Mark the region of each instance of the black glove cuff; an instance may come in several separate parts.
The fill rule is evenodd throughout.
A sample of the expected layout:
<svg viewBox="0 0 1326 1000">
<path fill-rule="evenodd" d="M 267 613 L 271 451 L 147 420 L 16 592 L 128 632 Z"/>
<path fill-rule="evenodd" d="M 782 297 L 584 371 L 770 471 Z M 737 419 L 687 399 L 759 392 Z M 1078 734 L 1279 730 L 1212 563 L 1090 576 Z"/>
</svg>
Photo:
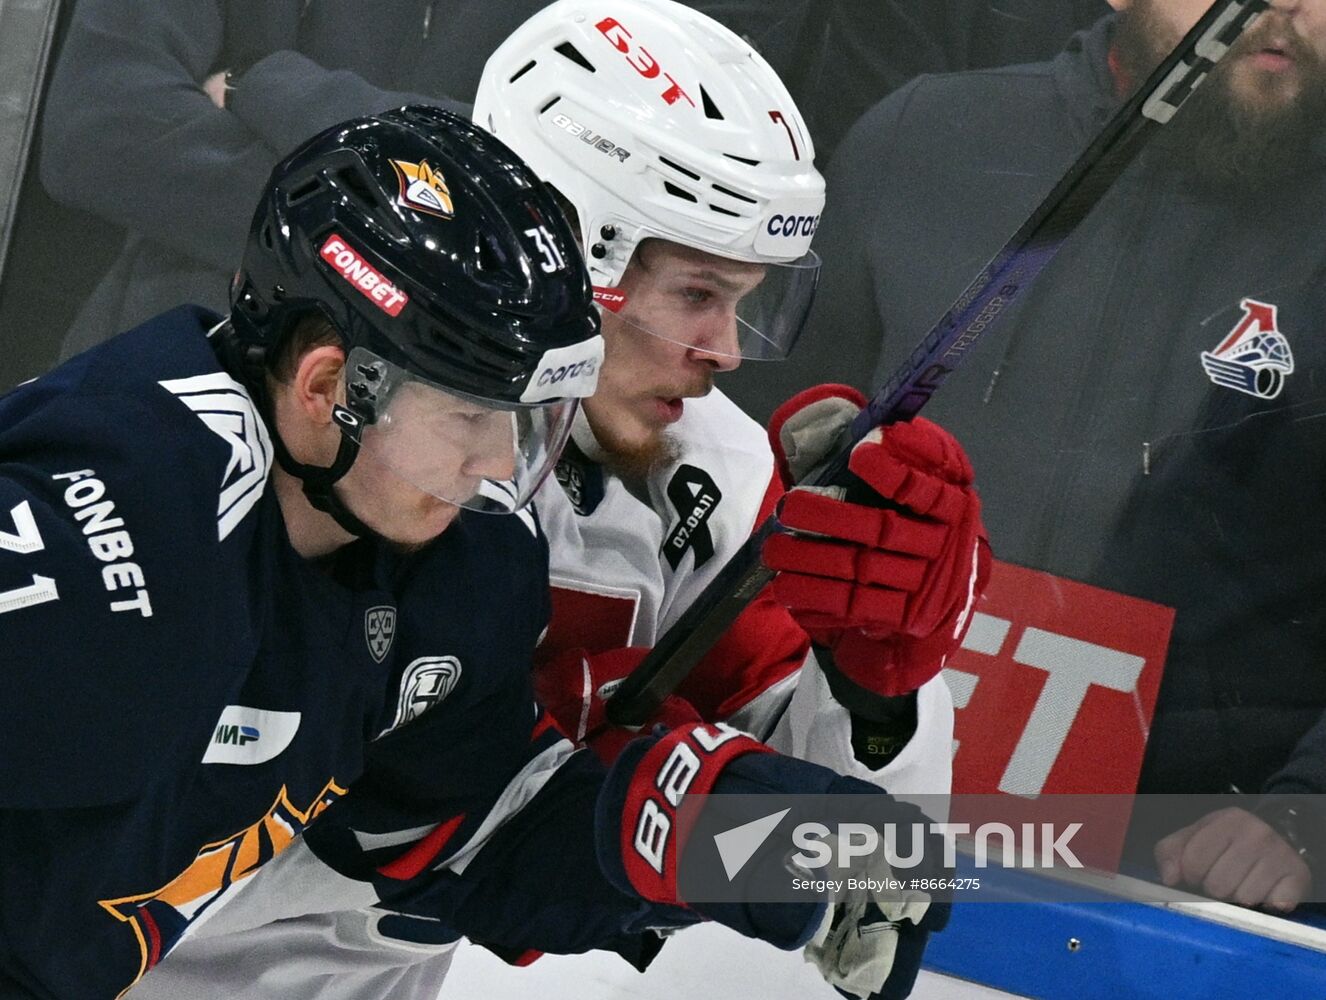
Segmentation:
<svg viewBox="0 0 1326 1000">
<path fill-rule="evenodd" d="M 915 721 L 915 692 L 894 696 L 883 695 L 860 686 L 838 670 L 831 649 L 813 642 L 812 649 L 834 699 L 853 715 L 875 723 L 893 725 L 910 716 L 914 729 Z"/>
<path fill-rule="evenodd" d="M 913 737 L 917 727 L 917 693 L 913 692 L 897 696 L 886 696 L 863 688 L 837 670 L 831 650 L 814 643 L 813 650 L 834 699 L 848 710 L 851 717 L 851 741 L 855 759 L 873 770 L 879 770 L 891 762 Z"/>
</svg>

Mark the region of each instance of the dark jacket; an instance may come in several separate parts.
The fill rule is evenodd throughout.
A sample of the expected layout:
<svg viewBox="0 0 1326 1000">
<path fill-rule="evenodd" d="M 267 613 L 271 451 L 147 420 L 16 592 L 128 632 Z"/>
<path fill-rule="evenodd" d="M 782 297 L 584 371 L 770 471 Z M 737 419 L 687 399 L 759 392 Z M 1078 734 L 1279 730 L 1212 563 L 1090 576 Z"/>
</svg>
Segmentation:
<svg viewBox="0 0 1326 1000">
<path fill-rule="evenodd" d="M 798 44 L 800 53 L 781 48 L 782 32 L 769 37 L 765 51 L 783 76 L 811 128 L 821 165 L 828 163 L 847 130 L 875 103 L 917 75 L 1004 66 L 1048 59 L 1061 50 L 1074 32 L 1092 24 L 1110 9 L 1103 0 L 908 0 L 815 0 L 813 20 Z M 810 0 L 799 0 L 808 12 L 812 7 Z"/>
<path fill-rule="evenodd" d="M 50 87 L 43 123 L 41 179 L 53 197 L 125 228 L 126 244 L 68 333 L 62 353 L 66 357 L 183 300 L 224 309 L 230 277 L 242 250 L 251 212 L 270 168 L 300 141 L 336 121 L 413 101 L 472 102 L 486 58 L 507 35 L 544 4 L 544 0 L 411 0 L 358 4 L 330 0 L 80 0 Z M 916 74 L 1054 51 L 1087 9 L 1103 0 L 1075 0 L 1058 16 L 1035 21 L 1016 16 L 1030 0 L 1004 0 L 979 17 L 968 10 L 974 1 L 848 0 L 812 5 L 810 0 L 699 0 L 692 5 L 729 25 L 765 53 L 809 116 L 822 158 L 861 111 Z M 235 73 L 227 111 L 216 110 L 200 87 L 209 75 L 225 68 Z"/>
<path fill-rule="evenodd" d="M 378 5 L 371 20 L 355 13 L 361 6 L 336 3 L 303 4 L 295 0 L 176 0 L 166 3 L 83 0 L 76 11 L 51 85 L 43 121 L 41 179 L 53 196 L 123 226 L 129 234 L 119 256 L 82 311 L 64 344 L 67 357 L 177 302 L 188 301 L 220 309 L 227 305 L 229 280 L 242 253 L 252 211 L 271 168 L 301 140 L 340 120 L 447 92 L 433 86 L 446 64 L 440 61 L 433 82 L 422 78 L 419 53 L 412 51 L 424 5 L 413 1 Z M 216 109 L 200 86 L 208 76 L 227 67 L 238 72 L 228 111 Z"/>
<path fill-rule="evenodd" d="M 926 412 L 952 429 L 973 456 L 995 554 L 1002 559 L 1177 607 L 1175 629 L 1140 787 L 1150 791 L 1249 791 L 1307 775 L 1326 790 L 1321 738 L 1293 748 L 1325 709 L 1326 563 L 1316 550 L 1326 519 L 1321 416 L 1326 410 L 1320 335 L 1326 310 L 1319 293 L 1326 250 L 1313 223 L 1326 213 L 1326 159 L 1261 193 L 1216 194 L 1152 149 L 1129 169 L 1038 280 L 936 396 Z M 756 408 L 798 385 L 833 379 L 871 388 L 898 365 L 1062 174 L 1116 105 L 1106 58 L 1114 23 L 1107 19 L 1049 64 L 920 79 L 879 104 L 848 134 L 829 173 L 830 202 L 815 244 L 826 263 L 808 334 L 783 375 L 791 385 L 773 387 Z M 1239 325 L 1245 297 L 1274 305 L 1298 366 L 1275 399 L 1258 399 L 1212 383 L 1201 362 Z"/>
</svg>

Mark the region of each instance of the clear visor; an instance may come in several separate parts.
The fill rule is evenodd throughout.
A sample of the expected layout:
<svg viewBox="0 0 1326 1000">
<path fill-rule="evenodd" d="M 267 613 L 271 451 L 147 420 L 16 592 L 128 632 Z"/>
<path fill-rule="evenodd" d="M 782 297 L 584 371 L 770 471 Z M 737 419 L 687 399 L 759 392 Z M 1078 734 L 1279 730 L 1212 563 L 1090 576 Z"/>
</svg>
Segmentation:
<svg viewBox="0 0 1326 1000">
<path fill-rule="evenodd" d="M 731 260 L 658 239 L 642 241 L 618 288 L 595 287 L 596 304 L 646 333 L 683 346 L 719 356 L 756 360 L 782 360 L 788 356 L 803 328 L 818 280 L 820 260 L 812 250 L 792 263 L 766 263 Z"/>
<path fill-rule="evenodd" d="M 514 406 L 474 397 L 439 386 L 410 373 L 364 349 L 357 348 L 348 356 L 347 385 L 350 400 L 370 404 L 376 417 L 363 428 L 359 457 L 381 466 L 423 492 L 463 508 L 489 513 L 512 513 L 525 506 L 555 463 L 568 436 L 577 401 L 573 399 L 528 406 Z"/>
</svg>

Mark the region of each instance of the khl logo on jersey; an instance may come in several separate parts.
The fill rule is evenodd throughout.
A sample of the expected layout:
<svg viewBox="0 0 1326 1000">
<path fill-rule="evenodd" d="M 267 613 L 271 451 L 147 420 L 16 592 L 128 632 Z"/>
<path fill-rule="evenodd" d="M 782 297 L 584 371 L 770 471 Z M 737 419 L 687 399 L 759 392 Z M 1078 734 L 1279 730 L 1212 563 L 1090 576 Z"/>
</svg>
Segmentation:
<svg viewBox="0 0 1326 1000">
<path fill-rule="evenodd" d="M 199 417 L 201 421 L 227 445 L 231 454 L 222 479 L 218 507 L 218 536 L 223 542 L 261 497 L 272 465 L 273 450 L 268 432 L 244 387 L 223 371 L 211 374 L 159 382 L 161 386 L 176 396 Z"/>
<path fill-rule="evenodd" d="M 409 664 L 402 676 L 397 708 L 393 722 L 380 736 L 413 720 L 438 704 L 450 695 L 461 678 L 462 666 L 459 660 L 453 656 L 422 657 Z"/>
<path fill-rule="evenodd" d="M 1213 352 L 1201 352 L 1202 365 L 1214 384 L 1267 400 L 1275 399 L 1283 389 L 1285 378 L 1294 372 L 1294 360 L 1288 340 L 1278 329 L 1276 306 L 1245 297 L 1241 303 L 1243 317 L 1219 346 Z"/>
<path fill-rule="evenodd" d="M 593 514 L 605 497 L 605 485 L 602 467 L 588 459 L 573 441 L 569 441 L 554 468 L 554 475 L 578 516 L 587 516 Z"/>
<path fill-rule="evenodd" d="M 376 663 L 380 663 L 384 660 L 393 642 L 396 624 L 396 609 L 389 606 L 378 606 L 368 609 L 365 619 L 365 631 L 368 648 Z"/>
</svg>

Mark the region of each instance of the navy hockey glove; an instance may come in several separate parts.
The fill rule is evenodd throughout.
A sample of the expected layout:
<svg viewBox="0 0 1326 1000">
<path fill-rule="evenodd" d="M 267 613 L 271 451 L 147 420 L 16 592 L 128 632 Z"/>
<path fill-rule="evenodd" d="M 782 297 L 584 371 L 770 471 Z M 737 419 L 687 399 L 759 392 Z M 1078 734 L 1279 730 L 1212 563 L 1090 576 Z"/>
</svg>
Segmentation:
<svg viewBox="0 0 1326 1000">
<path fill-rule="evenodd" d="M 802 760 L 783 756 L 727 725 L 692 724 L 662 736 L 645 737 L 628 744 L 611 769 L 597 804 L 596 849 L 602 870 L 619 890 L 668 907 L 681 907 L 786 950 L 807 946 L 807 959 L 815 963 L 829 983 L 861 998 L 876 992 L 887 1000 L 907 996 L 916 975 L 927 936 L 947 923 L 948 905 L 934 894 L 847 890 L 805 902 L 686 903 L 677 894 L 677 864 L 687 849 L 686 832 L 677 821 L 680 802 L 685 794 L 837 794 L 882 796 L 888 803 L 888 814 L 904 838 L 918 824 L 928 831 L 929 819 L 915 806 L 894 800 L 878 787 Z M 852 869 L 835 872 L 836 881 L 879 885 L 893 876 L 880 851 L 868 858 L 856 858 Z M 924 868 L 909 869 L 908 876 L 942 876 L 942 840 L 935 834 L 925 832 Z M 911 857 L 910 844 L 898 843 L 899 853 Z"/>
</svg>

